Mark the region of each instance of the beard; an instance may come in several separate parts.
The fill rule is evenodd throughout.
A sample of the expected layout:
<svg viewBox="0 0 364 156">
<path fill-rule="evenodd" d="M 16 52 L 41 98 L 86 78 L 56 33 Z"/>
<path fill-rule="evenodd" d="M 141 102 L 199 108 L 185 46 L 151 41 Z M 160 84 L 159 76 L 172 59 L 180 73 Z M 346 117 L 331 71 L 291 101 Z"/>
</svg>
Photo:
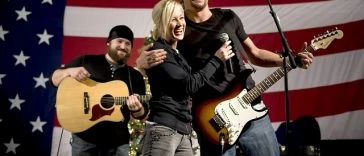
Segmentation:
<svg viewBox="0 0 364 156">
<path fill-rule="evenodd" d="M 192 0 L 191 1 L 191 6 L 197 10 L 201 10 L 205 8 L 207 5 L 207 1 L 205 0 L 203 4 L 197 3 Z"/>
<path fill-rule="evenodd" d="M 129 57 L 130 57 L 130 53 L 128 52 L 124 49 L 110 49 L 110 47 L 108 50 L 108 54 L 112 60 L 116 62 L 118 64 L 125 64 Z M 117 52 L 119 51 L 124 51 L 121 53 Z"/>
</svg>

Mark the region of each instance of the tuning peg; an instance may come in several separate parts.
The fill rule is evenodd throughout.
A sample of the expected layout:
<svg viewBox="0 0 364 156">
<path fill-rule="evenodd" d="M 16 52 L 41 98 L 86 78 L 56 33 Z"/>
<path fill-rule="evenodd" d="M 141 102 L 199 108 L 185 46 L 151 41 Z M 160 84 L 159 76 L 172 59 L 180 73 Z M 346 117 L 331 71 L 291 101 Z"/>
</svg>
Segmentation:
<svg viewBox="0 0 364 156">
<path fill-rule="evenodd" d="M 338 28 L 336 26 L 334 31 L 333 29 L 334 34 L 338 34 L 338 30 L 337 32 Z"/>
</svg>

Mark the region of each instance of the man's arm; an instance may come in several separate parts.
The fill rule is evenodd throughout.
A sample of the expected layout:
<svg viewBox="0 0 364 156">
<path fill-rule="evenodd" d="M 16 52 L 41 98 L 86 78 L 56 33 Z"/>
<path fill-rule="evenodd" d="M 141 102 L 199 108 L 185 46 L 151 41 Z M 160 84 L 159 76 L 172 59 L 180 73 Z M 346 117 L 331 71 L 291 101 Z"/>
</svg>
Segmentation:
<svg viewBox="0 0 364 156">
<path fill-rule="evenodd" d="M 242 43 L 242 44 L 248 55 L 253 64 L 264 67 L 272 67 L 281 66 L 283 63 L 283 58 L 279 54 L 266 50 L 258 48 L 249 37 Z M 311 53 L 307 52 L 299 52 L 297 56 L 300 59 L 296 59 L 301 62 L 297 63 L 301 66 L 298 67 L 302 68 L 307 69 L 310 64 L 311 64 L 313 60 L 313 56 Z M 306 47 L 308 43 L 304 43 L 304 47 Z"/>
<path fill-rule="evenodd" d="M 58 87 L 60 83 L 64 78 L 69 76 L 69 74 L 65 71 L 68 69 L 58 69 L 54 71 L 51 78 L 52 82 L 54 86 Z"/>
<path fill-rule="evenodd" d="M 264 67 L 274 67 L 282 65 L 283 59 L 277 54 L 270 51 L 258 48 L 248 36 L 247 40 L 246 38 L 242 44 L 242 45 L 245 50 L 246 51 L 249 58 L 253 64 Z"/>
<path fill-rule="evenodd" d="M 90 77 L 90 75 L 88 71 L 83 67 L 76 67 L 72 68 L 58 69 L 53 72 L 51 79 L 54 86 L 58 87 L 60 83 L 64 78 L 69 76 L 79 81 L 80 81 L 87 77 Z"/>
</svg>

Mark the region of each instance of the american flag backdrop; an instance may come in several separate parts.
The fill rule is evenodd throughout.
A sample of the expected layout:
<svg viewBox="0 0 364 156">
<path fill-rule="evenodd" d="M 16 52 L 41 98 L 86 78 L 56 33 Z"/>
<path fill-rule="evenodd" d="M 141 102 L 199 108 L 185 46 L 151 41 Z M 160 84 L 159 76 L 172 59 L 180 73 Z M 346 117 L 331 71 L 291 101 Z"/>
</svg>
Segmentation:
<svg viewBox="0 0 364 156">
<path fill-rule="evenodd" d="M 0 155 L 50 155 L 54 118 L 54 104 L 55 90 L 50 85 L 50 74 L 55 68 L 60 66 L 61 51 L 63 36 L 63 21 L 65 5 L 65 1 L 39 0 L 35 1 L 25 0 L 1 0 L 0 9 L 0 63 L 1 61 L 0 71 Z"/>
<path fill-rule="evenodd" d="M 152 6 L 159 0 L 136 0 L 132 1 L 120 0 L 39 0 L 35 1 L 23 0 L 2 0 L 0 6 L 0 58 L 1 62 L 0 71 L 0 155 L 54 155 L 67 156 L 71 155 L 69 140 L 71 134 L 60 127 L 55 116 L 55 89 L 50 86 L 50 75 L 54 69 L 82 54 L 104 53 L 105 41 L 111 27 L 121 24 L 128 25 L 134 32 L 136 38 L 132 57 L 128 63 L 132 66 L 138 54 L 137 50 L 143 43 L 143 38 L 148 36 L 153 24 L 151 17 Z M 364 0 L 271 0 L 274 10 L 279 18 L 280 24 L 290 46 L 293 50 L 298 51 L 301 47 L 303 42 L 310 42 L 314 37 L 328 30 L 332 30 L 336 27 L 344 32 L 344 37 L 333 41 L 327 49 L 321 49 L 314 53 L 315 57 L 314 62 L 308 70 L 296 69 L 288 74 L 289 79 L 290 119 L 294 120 L 303 116 L 312 116 L 318 121 L 322 140 L 351 139 L 364 139 L 364 54 L 364 41 L 361 36 L 364 35 Z M 258 47 L 279 52 L 282 48 L 281 40 L 266 0 L 209 0 L 210 7 L 231 8 L 241 19 L 247 32 Z M 270 110 L 269 114 L 275 128 L 285 121 L 284 88 L 283 80 L 280 80 L 263 94 L 263 99 Z M 264 79 L 277 68 L 257 68 L 257 72 L 252 75 L 257 83 Z"/>
</svg>

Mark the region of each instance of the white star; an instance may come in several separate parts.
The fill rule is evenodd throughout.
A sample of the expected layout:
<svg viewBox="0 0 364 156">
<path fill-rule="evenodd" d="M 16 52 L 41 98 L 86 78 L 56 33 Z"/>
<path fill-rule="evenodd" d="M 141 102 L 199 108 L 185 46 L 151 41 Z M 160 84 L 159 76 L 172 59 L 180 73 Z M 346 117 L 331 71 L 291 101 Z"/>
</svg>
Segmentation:
<svg viewBox="0 0 364 156">
<path fill-rule="evenodd" d="M 38 78 L 37 77 L 33 77 L 33 78 L 36 82 L 35 88 L 39 87 L 37 86 L 43 86 L 41 87 L 46 88 L 46 84 L 45 83 L 50 79 L 48 78 L 44 78 L 43 74 L 42 72 Z"/>
<path fill-rule="evenodd" d="M 14 143 L 14 141 L 12 137 L 9 143 L 4 143 L 7 148 L 6 153 L 13 152 L 16 156 L 16 149 L 19 145 L 20 147 L 20 144 Z"/>
<path fill-rule="evenodd" d="M 15 66 L 19 64 L 23 64 L 25 68 L 26 65 L 26 62 L 25 61 L 31 57 L 27 56 L 24 55 L 22 49 L 19 55 L 13 55 L 16 59 L 16 61 Z"/>
<path fill-rule="evenodd" d="M 2 122 L 2 119 L 0 119 L 0 122 Z"/>
<path fill-rule="evenodd" d="M 0 27 L 0 37 L 4 42 L 5 40 L 5 35 L 10 32 L 5 30 L 4 30 L 1 24 Z"/>
<path fill-rule="evenodd" d="M 14 108 L 15 107 L 19 109 L 20 111 L 21 109 L 20 104 L 24 103 L 26 101 L 22 99 L 20 99 L 18 94 L 15 95 L 17 96 L 13 99 L 9 99 L 10 102 L 12 103 L 10 107 L 10 110 Z"/>
<path fill-rule="evenodd" d="M 20 10 L 15 10 L 15 11 L 18 15 L 17 19 L 16 20 L 24 19 L 22 20 L 27 21 L 27 15 L 31 14 L 31 12 L 27 11 L 26 10 L 24 6 L 22 9 L 23 10 L 18 11 Z"/>
<path fill-rule="evenodd" d="M 7 75 L 5 74 L 0 74 L 0 86 L 2 83 L 2 78 L 3 78 Z"/>
<path fill-rule="evenodd" d="M 46 124 L 48 122 L 45 122 L 41 121 L 39 115 L 36 120 L 37 121 L 30 122 L 33 126 L 32 132 L 37 131 L 35 130 L 40 130 L 38 131 L 43 132 L 42 126 Z"/>
<path fill-rule="evenodd" d="M 40 39 L 39 43 L 37 44 L 40 44 L 44 42 L 49 45 L 50 43 L 49 44 L 49 39 L 53 37 L 55 35 L 48 34 L 46 28 L 43 33 L 44 34 L 37 34 L 37 35 Z"/>
<path fill-rule="evenodd" d="M 52 0 L 43 0 L 42 3 L 42 4 L 46 3 L 50 3 L 48 4 L 52 5 Z"/>
<path fill-rule="evenodd" d="M 7 148 L 6 153 L 13 152 L 16 156 L 16 148 L 21 145 L 19 144 L 14 143 L 14 141 L 12 137 L 9 143 L 4 143 L 4 144 Z"/>
</svg>

